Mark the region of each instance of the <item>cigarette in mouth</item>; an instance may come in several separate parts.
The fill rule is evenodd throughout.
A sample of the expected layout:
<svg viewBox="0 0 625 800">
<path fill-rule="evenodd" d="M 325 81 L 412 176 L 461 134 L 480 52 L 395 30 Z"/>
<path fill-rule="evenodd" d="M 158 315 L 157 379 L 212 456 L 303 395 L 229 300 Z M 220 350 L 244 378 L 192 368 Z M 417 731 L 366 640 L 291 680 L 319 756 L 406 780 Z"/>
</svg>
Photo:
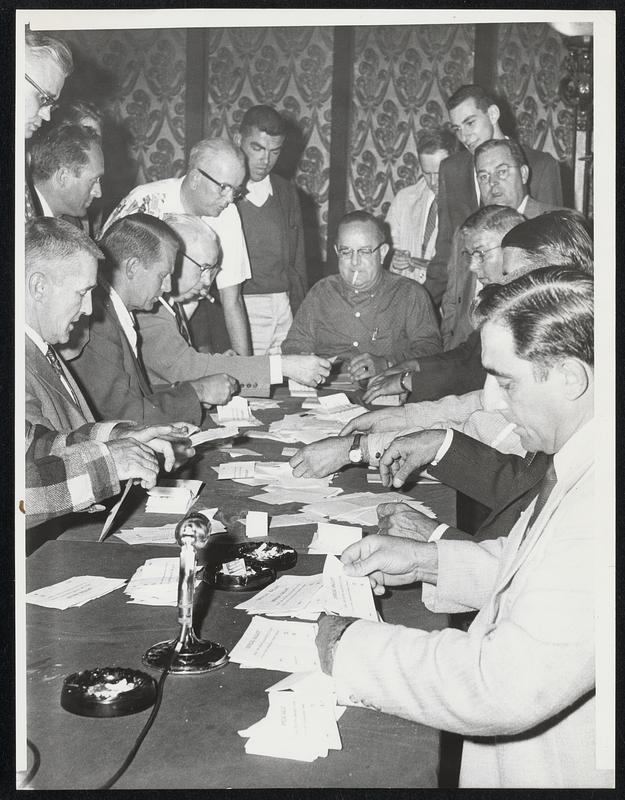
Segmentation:
<svg viewBox="0 0 625 800">
<path fill-rule="evenodd" d="M 353 274 L 352 283 L 352 285 L 355 285 L 356 281 L 357 281 L 358 273 L 360 271 L 356 270 Z"/>
</svg>

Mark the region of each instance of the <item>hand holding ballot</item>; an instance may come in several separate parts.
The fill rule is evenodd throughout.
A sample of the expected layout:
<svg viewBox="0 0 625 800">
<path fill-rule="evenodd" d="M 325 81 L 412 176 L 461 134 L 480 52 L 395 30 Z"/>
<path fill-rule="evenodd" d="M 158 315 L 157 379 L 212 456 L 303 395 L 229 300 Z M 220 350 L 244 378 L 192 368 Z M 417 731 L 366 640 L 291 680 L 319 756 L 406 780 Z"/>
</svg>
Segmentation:
<svg viewBox="0 0 625 800">
<path fill-rule="evenodd" d="M 289 461 L 295 477 L 316 478 L 327 476 L 349 463 L 349 450 L 352 442 L 351 438 L 329 437 L 310 444 L 300 449 Z"/>
<path fill-rule="evenodd" d="M 377 509 L 379 534 L 409 538 L 419 541 L 428 542 L 432 533 L 439 525 L 439 521 L 428 516 L 419 510 L 413 508 L 406 503 L 381 503 Z"/>
</svg>

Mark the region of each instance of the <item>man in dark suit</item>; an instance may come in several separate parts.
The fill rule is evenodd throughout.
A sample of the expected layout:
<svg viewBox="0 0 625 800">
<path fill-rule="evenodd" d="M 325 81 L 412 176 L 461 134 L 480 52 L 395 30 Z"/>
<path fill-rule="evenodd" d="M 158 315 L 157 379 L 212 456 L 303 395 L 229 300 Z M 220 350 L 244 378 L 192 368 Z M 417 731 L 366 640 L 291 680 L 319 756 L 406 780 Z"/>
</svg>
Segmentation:
<svg viewBox="0 0 625 800">
<path fill-rule="evenodd" d="M 447 269 L 453 233 L 471 213 L 477 210 L 480 204 L 479 191 L 473 163 L 473 154 L 478 146 L 489 139 L 505 139 L 499 124 L 500 111 L 494 99 L 477 85 L 466 85 L 457 90 L 447 102 L 452 128 L 466 149 L 451 156 L 441 163 L 439 171 L 439 224 L 434 258 L 429 267 L 425 285 L 436 303 L 440 301 L 446 285 Z M 525 146 L 523 150 L 529 169 L 529 193 L 535 200 L 557 206 L 562 206 L 562 190 L 558 164 L 552 156 Z"/>
</svg>

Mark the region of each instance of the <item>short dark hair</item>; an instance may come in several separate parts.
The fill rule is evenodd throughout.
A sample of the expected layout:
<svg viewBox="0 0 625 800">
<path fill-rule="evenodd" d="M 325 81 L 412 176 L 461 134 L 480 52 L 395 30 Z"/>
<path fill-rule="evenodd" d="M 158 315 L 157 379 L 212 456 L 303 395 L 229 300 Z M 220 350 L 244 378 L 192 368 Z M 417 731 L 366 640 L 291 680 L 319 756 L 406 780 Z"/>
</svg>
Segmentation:
<svg viewBox="0 0 625 800">
<path fill-rule="evenodd" d="M 446 151 L 450 155 L 457 151 L 457 137 L 449 130 L 445 128 L 434 128 L 428 129 L 426 128 L 419 131 L 416 138 L 417 146 L 417 150 L 419 154 L 431 154 L 441 150 Z"/>
<path fill-rule="evenodd" d="M 477 158 L 481 155 L 485 154 L 497 148 L 506 148 L 511 158 L 517 167 L 527 166 L 527 161 L 524 153 L 518 142 L 513 139 L 490 139 L 480 144 L 475 150 L 473 155 L 474 163 L 477 163 Z"/>
<path fill-rule="evenodd" d="M 276 109 L 266 105 L 257 105 L 249 108 L 245 113 L 242 119 L 239 130 L 241 135 L 247 135 L 255 128 L 271 136 L 285 136 L 287 132 L 286 124 L 284 119 Z"/>
<path fill-rule="evenodd" d="M 180 249 L 182 245 L 180 238 L 166 223 L 154 216 L 142 213 L 135 213 L 117 220 L 106 230 L 98 243 L 107 260 L 107 267 L 109 271 L 124 258 L 135 257 L 144 262 L 158 259 L 161 254 L 162 248 L 167 242 L 176 249 Z"/>
<path fill-rule="evenodd" d="M 32 176 L 34 180 L 47 180 L 62 167 L 72 170 L 78 176 L 88 161 L 88 154 L 93 145 L 101 146 L 101 139 L 93 129 L 79 125 L 62 125 L 49 127 L 44 131 L 33 136 L 30 149 Z"/>
<path fill-rule="evenodd" d="M 54 110 L 51 120 L 51 125 L 82 125 L 82 120 L 86 117 L 90 117 L 101 123 L 103 118 L 102 111 L 93 103 L 87 100 L 75 99 L 76 100 L 64 101 Z"/>
<path fill-rule="evenodd" d="M 475 327 L 482 327 L 485 321 L 502 325 L 511 331 L 517 356 L 533 363 L 536 375 L 546 376 L 546 371 L 562 358 L 573 357 L 592 367 L 594 363 L 594 294 L 593 277 L 571 266 L 560 265 L 547 267 L 531 271 L 505 284 L 489 284 L 482 289 L 472 308 L 472 317 Z"/>
<path fill-rule="evenodd" d="M 384 225 L 382 221 L 368 212 L 361 210 L 357 210 L 347 213 L 339 222 L 337 228 L 337 240 L 340 233 L 341 228 L 352 223 L 370 224 L 375 228 L 378 234 L 378 245 L 386 241 L 386 234 Z"/>
<path fill-rule="evenodd" d="M 523 215 L 511 207 L 491 204 L 480 208 L 466 219 L 459 228 L 462 232 L 479 229 L 490 230 L 495 230 L 507 235 L 507 232 L 524 221 Z"/>
<path fill-rule="evenodd" d="M 583 215 L 576 211 L 567 209 L 557 209 L 523 222 L 508 232 L 502 240 L 502 248 L 512 247 L 521 249 L 531 256 L 533 264 L 538 268 L 549 265 L 570 264 L 583 271 L 593 275 L 594 269 L 593 242 L 590 233 L 589 224 Z"/>
<path fill-rule="evenodd" d="M 103 254 L 94 242 L 83 231 L 72 224 L 60 218 L 52 217 L 35 217 L 27 222 L 25 228 L 25 260 L 27 273 L 37 268 L 37 264 L 42 262 L 63 261 L 72 258 L 79 252 L 84 252 L 98 259 L 103 259 Z"/>
<path fill-rule="evenodd" d="M 462 86 L 451 95 L 446 102 L 447 111 L 450 111 L 462 103 L 469 99 L 473 99 L 477 108 L 485 112 L 488 110 L 489 106 L 498 104 L 494 96 L 484 90 L 481 86 L 472 84 Z"/>
<path fill-rule="evenodd" d="M 28 25 L 25 32 L 25 39 L 27 52 L 27 56 L 35 59 L 52 58 L 58 65 L 66 77 L 72 73 L 74 67 L 72 53 L 68 46 L 61 40 L 38 31 L 31 31 Z"/>
</svg>

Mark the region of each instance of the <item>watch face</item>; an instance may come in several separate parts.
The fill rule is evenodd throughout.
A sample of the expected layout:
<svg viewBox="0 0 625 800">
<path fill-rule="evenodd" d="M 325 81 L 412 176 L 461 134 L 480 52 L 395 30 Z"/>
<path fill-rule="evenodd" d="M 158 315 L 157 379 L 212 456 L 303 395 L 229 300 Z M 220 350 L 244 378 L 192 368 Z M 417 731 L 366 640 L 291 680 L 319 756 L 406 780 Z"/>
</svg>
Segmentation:
<svg viewBox="0 0 625 800">
<path fill-rule="evenodd" d="M 359 446 L 355 448 L 349 450 L 349 456 L 350 462 L 357 464 L 362 462 L 362 451 Z"/>
</svg>

